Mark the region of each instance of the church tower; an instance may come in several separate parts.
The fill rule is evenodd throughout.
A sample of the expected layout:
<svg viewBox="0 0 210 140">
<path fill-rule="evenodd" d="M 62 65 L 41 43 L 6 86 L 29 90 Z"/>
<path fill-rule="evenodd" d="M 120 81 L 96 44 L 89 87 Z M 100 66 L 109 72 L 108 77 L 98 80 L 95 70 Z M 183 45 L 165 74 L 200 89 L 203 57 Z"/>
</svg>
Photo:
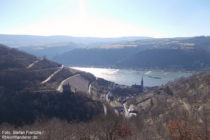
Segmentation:
<svg viewBox="0 0 210 140">
<path fill-rule="evenodd" d="M 141 90 L 143 93 L 144 88 L 144 84 L 143 77 L 142 75 L 141 84 Z"/>
</svg>

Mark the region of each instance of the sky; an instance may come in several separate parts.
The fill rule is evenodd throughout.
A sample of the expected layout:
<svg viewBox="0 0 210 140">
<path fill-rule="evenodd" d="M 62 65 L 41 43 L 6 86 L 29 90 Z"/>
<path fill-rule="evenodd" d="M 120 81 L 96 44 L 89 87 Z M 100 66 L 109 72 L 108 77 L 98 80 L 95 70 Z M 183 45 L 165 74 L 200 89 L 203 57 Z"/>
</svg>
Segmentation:
<svg viewBox="0 0 210 140">
<path fill-rule="evenodd" d="M 184 37 L 206 35 L 210 35 L 210 0 L 0 0 L 0 34 L 14 34 L 37 35 L 65 35 L 74 36 L 97 37 L 112 37 L 135 36 L 162 37 Z"/>
</svg>

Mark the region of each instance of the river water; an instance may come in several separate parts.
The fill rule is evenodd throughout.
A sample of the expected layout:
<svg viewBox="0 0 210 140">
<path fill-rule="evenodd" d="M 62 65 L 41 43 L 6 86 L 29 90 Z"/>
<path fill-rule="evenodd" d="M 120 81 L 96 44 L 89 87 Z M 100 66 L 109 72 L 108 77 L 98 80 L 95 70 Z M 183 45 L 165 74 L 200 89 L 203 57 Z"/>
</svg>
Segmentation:
<svg viewBox="0 0 210 140">
<path fill-rule="evenodd" d="M 159 86 L 168 83 L 169 81 L 173 81 L 178 79 L 182 77 L 187 77 L 192 75 L 194 73 L 190 72 L 176 71 L 174 72 L 170 71 L 166 71 L 148 70 L 150 71 L 144 70 L 139 70 L 121 69 L 102 68 L 84 67 L 73 67 L 73 68 L 87 72 L 91 73 L 97 77 L 102 78 L 107 80 L 112 81 L 119 84 L 127 85 L 140 84 L 142 76 L 144 80 L 144 85 L 147 86 L 151 87 L 152 86 Z"/>
</svg>

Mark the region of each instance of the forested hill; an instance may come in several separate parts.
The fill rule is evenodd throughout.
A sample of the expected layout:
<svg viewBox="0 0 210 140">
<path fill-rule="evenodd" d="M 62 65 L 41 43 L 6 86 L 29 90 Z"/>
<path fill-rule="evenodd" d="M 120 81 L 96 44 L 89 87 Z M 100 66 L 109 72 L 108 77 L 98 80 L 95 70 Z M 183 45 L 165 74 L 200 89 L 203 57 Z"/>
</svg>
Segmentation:
<svg viewBox="0 0 210 140">
<path fill-rule="evenodd" d="M 127 103 L 128 108 L 140 112 L 138 118 L 134 123 L 138 126 L 141 131 L 141 136 L 145 133 L 152 132 L 148 135 L 144 136 L 150 139 L 162 137 L 160 139 L 174 140 L 191 139 L 202 140 L 206 140 L 210 138 L 210 83 L 210 72 L 201 72 L 203 73 L 196 74 L 190 77 L 180 79 L 174 82 L 169 83 L 165 85 L 161 86 L 154 90 L 145 94 L 137 96 L 134 98 L 130 99 Z"/>
<path fill-rule="evenodd" d="M 210 68 L 210 37 L 192 37 L 190 38 L 181 38 L 159 39 L 153 39 L 132 41 L 125 43 L 103 46 L 95 48 L 81 49 L 75 49 L 57 56 L 53 59 L 56 61 L 67 65 L 80 66 L 110 67 L 125 68 L 153 69 L 164 69 L 187 70 L 206 70 Z"/>
<path fill-rule="evenodd" d="M 100 103 L 89 98 L 81 93 L 76 94 L 71 91 L 65 91 L 61 92 L 57 90 L 62 81 L 71 76 L 78 74 L 94 78 L 94 76 L 71 69 L 63 66 L 59 64 L 48 60 L 44 58 L 38 58 L 15 49 L 0 45 L 0 124 L 5 122 L 17 125 L 22 125 L 32 123 L 38 120 L 47 120 L 54 117 L 70 121 L 83 121 L 91 119 L 95 115 L 101 113 L 101 105 Z"/>
<path fill-rule="evenodd" d="M 0 44 L 0 69 L 18 68 L 22 68 L 27 66 L 28 65 L 32 63 L 36 60 L 36 57 L 33 56 L 17 50 L 18 49 L 9 48 L 5 46 Z"/>
</svg>

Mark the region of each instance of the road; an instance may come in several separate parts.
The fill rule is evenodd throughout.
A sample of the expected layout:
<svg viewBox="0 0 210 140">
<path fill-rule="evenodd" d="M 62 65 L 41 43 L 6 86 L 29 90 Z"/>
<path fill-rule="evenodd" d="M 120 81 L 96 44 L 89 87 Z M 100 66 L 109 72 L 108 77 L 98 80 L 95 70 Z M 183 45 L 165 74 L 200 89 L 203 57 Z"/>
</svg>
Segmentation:
<svg viewBox="0 0 210 140">
<path fill-rule="evenodd" d="M 43 84 L 47 83 L 49 80 L 50 80 L 59 72 L 64 68 L 64 65 L 62 65 L 58 70 L 51 74 L 48 78 L 41 82 Z"/>
</svg>

